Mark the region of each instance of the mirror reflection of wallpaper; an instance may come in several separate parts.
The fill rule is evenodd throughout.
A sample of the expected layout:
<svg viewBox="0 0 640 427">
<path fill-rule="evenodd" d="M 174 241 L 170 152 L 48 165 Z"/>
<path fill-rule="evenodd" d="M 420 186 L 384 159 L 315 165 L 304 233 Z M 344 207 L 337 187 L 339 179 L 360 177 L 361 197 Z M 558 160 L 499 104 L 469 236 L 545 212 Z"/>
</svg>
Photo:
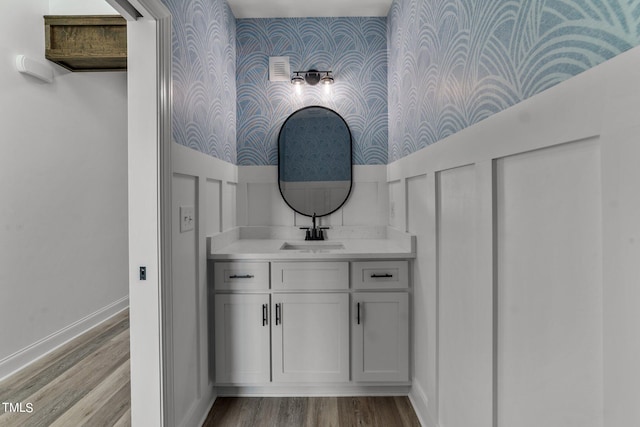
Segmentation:
<svg viewBox="0 0 640 427">
<path fill-rule="evenodd" d="M 389 163 L 440 140 L 588 69 L 640 43 L 640 0 L 519 0 L 490 1 L 454 0 L 394 0 L 388 16 L 389 56 Z"/>
<path fill-rule="evenodd" d="M 345 18 L 290 18 L 268 19 L 237 19 L 237 137 L 239 165 L 277 165 L 277 140 L 280 127 L 290 114 L 304 106 L 319 105 L 333 109 L 345 119 L 353 134 L 353 164 L 386 164 L 388 147 L 386 18 L 349 17 Z M 304 85 L 300 95 L 296 94 L 293 86 L 288 82 L 268 82 L 268 56 L 289 56 L 292 70 L 316 68 L 334 70 L 335 83 L 327 94 L 321 85 L 313 86 Z"/>
<path fill-rule="evenodd" d="M 288 122 L 281 136 L 283 140 L 280 169 L 281 173 L 280 180 L 288 182 L 317 181 L 351 181 L 350 146 L 347 129 L 338 117 L 326 117 L 294 118 Z M 295 125 L 291 125 L 291 121 L 295 121 Z"/>
<path fill-rule="evenodd" d="M 235 164 L 237 158 L 236 139 L 236 19 L 225 0 L 162 0 L 172 13 L 172 135 L 175 142 L 209 155 Z"/>
</svg>

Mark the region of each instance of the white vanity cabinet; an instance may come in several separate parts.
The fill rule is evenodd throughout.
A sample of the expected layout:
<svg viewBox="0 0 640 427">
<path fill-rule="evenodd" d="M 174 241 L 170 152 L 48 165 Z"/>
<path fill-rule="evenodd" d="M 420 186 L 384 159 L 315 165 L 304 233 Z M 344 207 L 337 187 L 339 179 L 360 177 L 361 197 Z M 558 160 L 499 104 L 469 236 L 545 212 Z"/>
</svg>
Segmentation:
<svg viewBox="0 0 640 427">
<path fill-rule="evenodd" d="M 215 362 L 216 382 L 221 383 L 264 383 L 270 381 L 271 370 L 270 347 L 269 294 L 220 294 L 215 296 Z"/>
<path fill-rule="evenodd" d="M 317 383 L 322 382 L 345 382 L 349 380 L 349 295 L 345 293 L 282 293 L 273 295 L 272 358 L 273 382 Z"/>
<path fill-rule="evenodd" d="M 355 289 L 359 289 L 373 290 L 378 289 L 382 290 L 391 289 L 406 289 L 409 287 L 408 270 L 408 261 L 369 261 L 351 262 L 351 286 Z"/>
<path fill-rule="evenodd" d="M 272 311 L 273 315 L 272 338 L 272 373 L 274 382 L 318 383 L 323 382 L 349 382 L 349 293 L 349 262 L 318 262 L 271 262 Z"/>
<path fill-rule="evenodd" d="M 390 261 L 359 261 L 351 263 L 351 284 L 355 291 L 352 295 L 352 332 L 351 345 L 352 367 L 352 380 L 359 382 L 409 382 L 409 293 L 408 262 L 400 259 Z"/>
<path fill-rule="evenodd" d="M 244 384 L 253 383 L 258 384 L 269 382 L 271 378 L 270 302 L 269 285 L 269 262 L 216 262 L 213 269 L 215 298 L 214 307 L 214 329 L 215 377 L 218 384 Z"/>
<path fill-rule="evenodd" d="M 292 291 L 315 290 L 347 290 L 349 287 L 349 262 L 340 261 L 336 262 L 327 261 L 323 262 L 271 262 L 271 285 L 274 290 L 288 290 Z"/>
<path fill-rule="evenodd" d="M 214 268 L 214 284 L 216 291 L 248 291 L 261 290 L 268 291 L 269 287 L 269 262 L 217 262 Z"/>
<path fill-rule="evenodd" d="M 365 382 L 405 382 L 409 380 L 409 309 L 407 292 L 355 292 L 353 296 L 352 337 L 352 377 L 354 381 Z"/>
<path fill-rule="evenodd" d="M 223 385 L 236 386 L 247 385 L 269 387 L 282 391 L 282 385 L 311 386 L 322 384 L 334 388 L 364 385 L 407 385 L 409 381 L 409 293 L 408 260 L 347 261 L 337 260 L 308 261 L 304 260 L 269 261 L 227 261 L 214 263 L 215 317 L 215 360 L 216 382 Z"/>
</svg>

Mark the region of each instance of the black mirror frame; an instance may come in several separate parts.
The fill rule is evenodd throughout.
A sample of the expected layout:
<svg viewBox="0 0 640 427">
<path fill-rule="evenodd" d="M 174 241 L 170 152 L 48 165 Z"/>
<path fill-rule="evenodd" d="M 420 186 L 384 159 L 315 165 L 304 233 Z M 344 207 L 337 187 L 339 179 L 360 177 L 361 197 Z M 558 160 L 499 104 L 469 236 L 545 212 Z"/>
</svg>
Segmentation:
<svg viewBox="0 0 640 427">
<path fill-rule="evenodd" d="M 278 146 L 278 188 L 282 198 L 291 209 L 297 213 L 304 216 L 313 217 L 313 214 L 304 213 L 299 211 L 288 202 L 282 191 L 280 167 L 281 163 L 281 147 L 280 138 L 283 130 L 290 119 L 296 114 L 302 111 L 313 108 L 318 108 L 326 110 L 334 114 L 342 120 L 349 134 L 349 150 L 350 156 L 349 160 L 350 166 L 350 184 L 349 189 L 344 199 L 336 208 L 329 212 L 321 215 L 316 215 L 316 217 L 328 216 L 339 210 L 347 201 L 353 189 L 353 137 L 350 129 L 345 119 L 337 112 L 327 107 L 316 105 L 304 107 L 292 112 L 283 123 L 278 134 L 278 138 L 277 142 Z"/>
</svg>

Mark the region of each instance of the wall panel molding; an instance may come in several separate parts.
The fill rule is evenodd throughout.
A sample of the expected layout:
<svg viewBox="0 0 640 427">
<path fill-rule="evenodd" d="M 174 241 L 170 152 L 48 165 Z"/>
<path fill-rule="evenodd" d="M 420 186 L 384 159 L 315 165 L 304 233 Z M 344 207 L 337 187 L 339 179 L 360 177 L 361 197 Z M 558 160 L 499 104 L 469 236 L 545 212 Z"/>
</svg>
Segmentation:
<svg viewBox="0 0 640 427">
<path fill-rule="evenodd" d="M 173 260 L 172 317 L 170 322 L 173 333 L 173 357 L 171 371 L 174 394 L 174 420 L 176 425 L 192 425 L 199 420 L 206 409 L 210 407 L 216 395 L 213 385 L 210 358 L 208 303 L 206 236 L 223 231 L 227 227 L 232 227 L 235 222 L 236 204 L 237 166 L 173 142 L 172 147 L 173 181 L 172 207 L 173 211 L 173 237 L 172 242 Z M 179 206 L 193 206 L 196 214 L 194 230 L 181 233 L 179 226 Z"/>
<path fill-rule="evenodd" d="M 295 213 L 283 200 L 278 188 L 278 175 L 277 166 L 238 166 L 238 184 L 237 193 L 238 207 L 238 226 L 262 226 L 269 225 L 292 226 L 304 226 L 311 223 L 311 218 Z M 386 179 L 386 165 L 353 165 L 353 188 L 348 200 L 338 211 L 326 217 L 321 218 L 322 224 L 333 226 L 386 225 L 387 217 L 388 195 Z"/>
<path fill-rule="evenodd" d="M 497 314 L 496 363 L 497 425 L 539 426 L 562 427 L 568 423 L 588 427 L 601 427 L 603 423 L 603 365 L 602 329 L 603 321 L 601 160 L 599 139 L 590 139 L 496 159 L 496 309 Z"/>
<path fill-rule="evenodd" d="M 634 425 L 640 423 L 640 409 L 628 399 L 640 392 L 640 370 L 635 362 L 640 355 L 640 346 L 634 338 L 639 333 L 640 313 L 631 307 L 640 305 L 640 290 L 631 284 L 640 280 L 640 268 L 637 263 L 638 245 L 631 242 L 640 241 L 640 200 L 633 191 L 640 179 L 636 153 L 640 122 L 634 112 L 640 107 L 640 48 L 635 48 L 434 144 L 389 164 L 387 177 L 390 203 L 401 204 L 407 213 L 406 229 L 419 236 L 414 272 L 414 296 L 427 295 L 431 298 L 414 297 L 414 317 L 421 320 L 413 328 L 414 375 L 422 393 L 411 391 L 421 418 L 430 427 L 442 426 L 444 415 L 437 410 L 445 405 L 470 409 L 455 393 L 441 395 L 443 381 L 465 386 L 456 376 L 442 376 L 443 363 L 437 356 L 445 339 L 457 338 L 453 345 L 465 345 L 463 340 L 475 340 L 461 329 L 450 335 L 442 323 L 443 283 L 433 283 L 432 273 L 441 281 L 442 235 L 431 229 L 441 227 L 441 219 L 433 220 L 434 211 L 441 209 L 441 174 L 470 164 L 474 168 L 473 179 L 451 186 L 450 201 L 456 201 L 455 193 L 473 185 L 475 194 L 467 205 L 473 216 L 467 218 L 476 239 L 469 239 L 474 258 L 473 286 L 478 288 L 480 301 L 473 303 L 484 329 L 487 356 L 482 359 L 482 385 L 490 391 L 482 401 L 485 422 L 494 427 L 508 427 L 513 413 L 503 406 L 514 404 L 500 396 L 498 373 L 509 359 L 497 357 L 504 348 L 498 334 L 508 308 L 502 306 L 501 317 L 498 312 L 506 288 L 498 286 L 500 261 L 498 254 L 498 202 L 502 197 L 496 170 L 505 160 L 549 155 L 548 160 L 540 163 L 522 183 L 541 184 L 546 177 L 545 167 L 555 164 L 558 185 L 562 185 L 564 197 L 558 197 L 553 179 L 534 191 L 515 192 L 523 199 L 543 207 L 539 220 L 544 225 L 560 210 L 571 211 L 572 197 L 601 188 L 601 199 L 587 208 L 588 212 L 574 212 L 575 217 L 561 215 L 562 231 L 591 218 L 602 228 L 602 240 L 599 244 L 602 274 L 593 273 L 602 288 L 600 294 L 589 293 L 567 276 L 561 286 L 573 288 L 576 299 L 563 299 L 561 310 L 570 313 L 586 300 L 599 306 L 603 340 L 582 341 L 589 351 L 603 354 L 601 380 L 593 383 L 604 402 L 590 402 L 595 406 L 594 425 Z M 533 424 L 563 425 L 560 406 L 537 412 L 534 405 L 542 399 L 525 399 Z M 562 153 L 595 144 L 599 147 L 599 160 L 587 156 L 588 162 L 563 160 Z M 552 313 L 558 328 L 576 328 L 565 340 L 579 339 L 584 322 L 572 324 L 557 311 Z M 528 313 L 525 323 L 544 337 L 544 318 L 534 319 Z M 560 273 L 569 259 L 560 258 L 540 269 Z M 549 363 L 569 363 L 551 348 L 545 348 Z M 579 419 L 581 401 L 572 400 L 574 419 Z M 509 350 L 521 351 L 524 344 L 511 340 Z M 581 251 L 594 252 L 577 240 L 576 257 Z M 427 225 L 421 230 L 415 226 L 415 218 L 423 218 Z M 463 427 L 461 419 L 449 421 L 449 427 Z M 435 328 L 440 332 L 434 340 L 425 332 Z M 406 227 L 399 218 L 390 224 L 399 229 Z M 588 364 L 584 359 L 573 366 L 578 371 Z M 523 372 L 529 383 L 535 381 L 533 372 Z M 572 399 L 567 394 L 560 394 L 555 400 Z M 501 180 L 513 183 L 511 174 Z M 455 228 L 450 228 L 449 236 L 455 236 Z M 426 183 L 416 178 L 427 175 Z M 460 315 L 474 311 L 458 310 Z M 448 366 L 449 372 L 455 372 L 455 366 Z M 583 266 L 594 265 L 592 259 Z M 416 313 L 427 313 L 424 319 Z"/>
</svg>

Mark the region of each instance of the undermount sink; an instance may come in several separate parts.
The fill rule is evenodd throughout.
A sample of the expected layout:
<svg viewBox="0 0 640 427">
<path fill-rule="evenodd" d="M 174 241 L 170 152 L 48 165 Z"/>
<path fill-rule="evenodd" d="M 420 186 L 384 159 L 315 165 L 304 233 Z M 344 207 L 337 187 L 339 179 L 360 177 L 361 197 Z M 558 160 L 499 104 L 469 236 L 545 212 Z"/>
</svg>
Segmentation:
<svg viewBox="0 0 640 427">
<path fill-rule="evenodd" d="M 332 250 L 337 250 L 345 248 L 343 244 L 339 242 L 305 242 L 293 243 L 285 242 L 280 248 L 280 250 L 307 250 L 311 251 Z"/>
</svg>

